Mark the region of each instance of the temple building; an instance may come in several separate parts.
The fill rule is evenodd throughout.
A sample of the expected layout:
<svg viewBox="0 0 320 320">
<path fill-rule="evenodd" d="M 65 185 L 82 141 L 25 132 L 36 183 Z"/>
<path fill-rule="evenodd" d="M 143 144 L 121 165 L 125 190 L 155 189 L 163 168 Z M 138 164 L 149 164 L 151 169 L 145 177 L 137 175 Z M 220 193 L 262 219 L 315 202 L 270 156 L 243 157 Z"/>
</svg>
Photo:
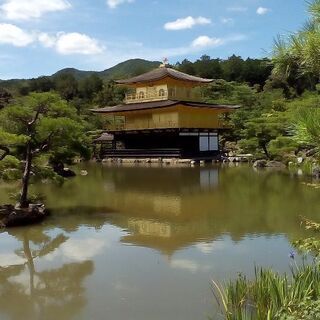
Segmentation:
<svg viewBox="0 0 320 320">
<path fill-rule="evenodd" d="M 214 104 L 209 104 L 202 101 L 200 87 L 214 81 L 189 75 L 170 68 L 163 64 L 159 68 L 138 76 L 125 80 L 115 81 L 119 85 L 125 86 L 129 89 L 124 101 L 121 105 L 91 110 L 95 113 L 105 116 L 107 124 L 103 135 L 94 142 L 102 145 L 101 153 L 103 157 L 155 157 L 202 158 L 204 159 L 216 156 L 219 152 L 219 132 L 226 129 L 223 120 L 223 115 L 234 110 L 237 106 Z"/>
</svg>

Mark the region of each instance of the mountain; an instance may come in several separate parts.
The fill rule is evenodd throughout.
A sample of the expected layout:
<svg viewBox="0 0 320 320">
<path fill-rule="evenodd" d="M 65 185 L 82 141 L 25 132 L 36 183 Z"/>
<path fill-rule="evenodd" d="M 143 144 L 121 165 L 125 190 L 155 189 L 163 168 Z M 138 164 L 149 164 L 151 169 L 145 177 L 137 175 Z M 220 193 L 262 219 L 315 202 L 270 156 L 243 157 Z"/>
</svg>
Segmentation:
<svg viewBox="0 0 320 320">
<path fill-rule="evenodd" d="M 160 61 L 151 61 L 140 59 L 131 59 L 118 64 L 115 66 L 100 72 L 90 71 L 84 71 L 72 68 L 66 68 L 59 71 L 52 75 L 51 77 L 53 77 L 64 74 L 69 74 L 73 75 L 77 80 L 82 79 L 91 75 L 96 74 L 104 80 L 119 79 L 126 78 L 138 75 L 156 68 L 160 65 Z"/>
<path fill-rule="evenodd" d="M 140 59 L 131 59 L 118 64 L 115 66 L 100 72 L 92 71 L 86 71 L 80 70 L 73 68 L 66 68 L 59 71 L 48 77 L 53 78 L 58 75 L 69 74 L 73 75 L 77 80 L 83 79 L 93 74 L 97 75 L 104 80 L 121 79 L 130 77 L 138 75 L 151 70 L 158 67 L 161 63 L 158 61 L 151 61 Z M 0 86 L 11 91 L 15 91 L 20 87 L 27 86 L 30 79 L 12 79 L 8 80 L 0 80 Z"/>
</svg>

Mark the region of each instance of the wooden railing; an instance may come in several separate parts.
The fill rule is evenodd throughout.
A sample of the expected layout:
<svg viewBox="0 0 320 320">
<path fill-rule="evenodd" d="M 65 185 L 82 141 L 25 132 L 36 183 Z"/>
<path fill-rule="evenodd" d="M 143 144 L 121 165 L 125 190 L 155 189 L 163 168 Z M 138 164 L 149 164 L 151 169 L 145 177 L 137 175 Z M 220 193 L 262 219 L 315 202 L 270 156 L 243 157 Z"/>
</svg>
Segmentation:
<svg viewBox="0 0 320 320">
<path fill-rule="evenodd" d="M 152 120 L 145 120 L 141 121 L 132 123 L 126 123 L 126 122 L 119 124 L 114 124 L 110 123 L 106 125 L 106 130 L 111 132 L 120 131 L 127 131 L 146 130 L 161 129 L 165 129 L 192 128 L 189 126 L 182 126 L 176 121 L 167 121 L 155 122 Z M 214 129 L 226 129 L 231 128 L 223 121 L 219 120 L 217 125 Z M 203 127 L 205 129 L 203 126 L 199 126 L 195 125 L 195 128 L 200 129 Z"/>
<path fill-rule="evenodd" d="M 159 92 L 151 94 L 152 93 L 149 93 L 142 95 L 138 93 L 139 94 L 126 94 L 125 101 L 125 103 L 136 103 L 152 101 L 156 101 L 167 100 L 169 97 L 169 95 L 167 91 L 164 91 L 163 94 L 159 94 Z"/>
<path fill-rule="evenodd" d="M 152 120 L 144 120 L 139 122 L 131 123 L 113 124 L 111 123 L 106 125 L 106 130 L 109 131 L 126 131 L 139 130 L 158 129 L 162 129 L 179 128 L 179 126 L 178 122 L 174 121 L 167 121 L 155 122 Z"/>
<path fill-rule="evenodd" d="M 152 93 L 143 93 L 145 94 L 137 93 L 133 93 L 135 94 L 130 93 L 126 94 L 124 102 L 128 104 L 135 103 L 148 102 L 155 101 L 168 100 L 173 99 L 171 100 L 193 101 L 199 101 L 201 100 L 201 96 L 198 92 L 194 92 L 193 90 L 188 91 L 183 93 L 179 92 L 175 92 L 175 90 L 170 91 L 167 91 L 162 90 Z"/>
</svg>

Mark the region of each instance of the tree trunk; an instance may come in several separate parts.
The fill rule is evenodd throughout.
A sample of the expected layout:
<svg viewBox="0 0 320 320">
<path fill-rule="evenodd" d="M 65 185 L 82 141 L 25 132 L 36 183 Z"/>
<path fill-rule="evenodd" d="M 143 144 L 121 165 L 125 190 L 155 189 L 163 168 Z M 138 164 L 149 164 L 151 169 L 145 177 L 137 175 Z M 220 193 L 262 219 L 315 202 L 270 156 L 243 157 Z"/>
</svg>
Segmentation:
<svg viewBox="0 0 320 320">
<path fill-rule="evenodd" d="M 267 158 L 270 159 L 270 156 L 266 146 L 266 144 L 262 144 L 261 146 Z"/>
<path fill-rule="evenodd" d="M 26 155 L 25 166 L 23 175 L 22 180 L 22 187 L 20 199 L 20 207 L 23 208 L 27 208 L 28 206 L 28 192 L 31 169 L 32 159 L 32 154 L 30 142 L 27 145 Z"/>
</svg>

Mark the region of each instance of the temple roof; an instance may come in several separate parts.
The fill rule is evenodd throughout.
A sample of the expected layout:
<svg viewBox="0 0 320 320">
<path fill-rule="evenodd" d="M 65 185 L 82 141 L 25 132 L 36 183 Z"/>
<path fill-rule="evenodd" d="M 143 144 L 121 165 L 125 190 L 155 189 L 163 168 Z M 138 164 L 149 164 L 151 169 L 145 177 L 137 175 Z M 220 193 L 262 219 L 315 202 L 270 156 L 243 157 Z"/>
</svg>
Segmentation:
<svg viewBox="0 0 320 320">
<path fill-rule="evenodd" d="M 206 79 L 186 74 L 171 68 L 164 67 L 160 67 L 151 71 L 135 77 L 129 79 L 121 80 L 116 81 L 116 83 L 121 84 L 128 84 L 126 85 L 132 84 L 143 83 L 161 80 L 167 77 L 170 77 L 174 79 L 196 83 L 209 83 L 213 81 L 212 79 Z"/>
<path fill-rule="evenodd" d="M 230 110 L 239 108 L 239 106 L 233 105 L 211 104 L 199 102 L 190 102 L 174 100 L 165 100 L 161 101 L 157 101 L 142 103 L 124 104 L 110 107 L 106 107 L 97 109 L 90 110 L 95 113 L 112 113 L 121 112 L 134 111 L 152 109 L 172 107 L 177 105 L 181 105 L 189 107 L 198 108 L 206 108 L 222 110 Z"/>
</svg>

